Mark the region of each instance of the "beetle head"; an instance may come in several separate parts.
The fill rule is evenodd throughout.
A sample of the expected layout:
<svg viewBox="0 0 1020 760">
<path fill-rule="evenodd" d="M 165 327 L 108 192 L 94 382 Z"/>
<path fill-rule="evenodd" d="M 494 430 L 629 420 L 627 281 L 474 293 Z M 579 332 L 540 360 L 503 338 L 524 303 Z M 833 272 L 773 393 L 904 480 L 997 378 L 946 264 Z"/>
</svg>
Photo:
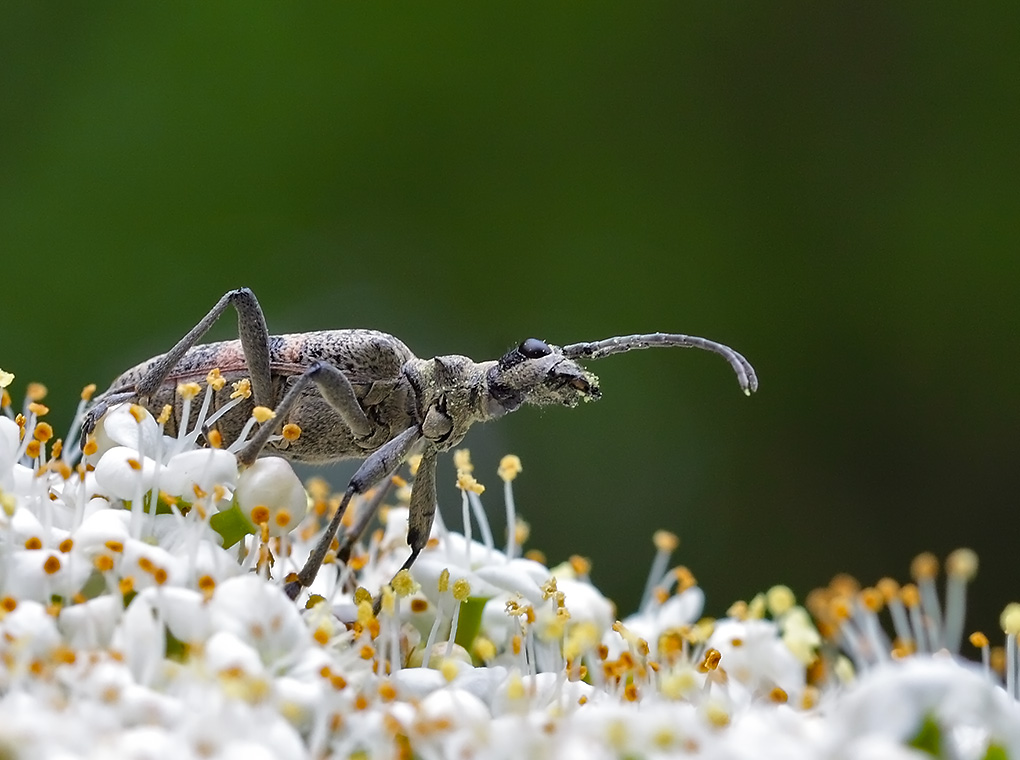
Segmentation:
<svg viewBox="0 0 1020 760">
<path fill-rule="evenodd" d="M 601 394 L 596 376 L 563 354 L 561 349 L 534 338 L 529 338 L 508 352 L 489 368 L 486 378 L 490 400 L 490 416 L 499 416 L 516 409 L 524 403 L 539 405 L 556 404 L 573 407 L 581 400 L 587 401 L 600 398 Z"/>
</svg>

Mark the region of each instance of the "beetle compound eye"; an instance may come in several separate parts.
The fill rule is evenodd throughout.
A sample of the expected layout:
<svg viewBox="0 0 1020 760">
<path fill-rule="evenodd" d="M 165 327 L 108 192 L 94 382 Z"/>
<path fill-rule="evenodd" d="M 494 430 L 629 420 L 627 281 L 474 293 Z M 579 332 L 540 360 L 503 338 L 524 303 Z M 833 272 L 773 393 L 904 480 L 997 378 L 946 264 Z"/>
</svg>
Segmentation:
<svg viewBox="0 0 1020 760">
<path fill-rule="evenodd" d="M 529 338 L 521 343 L 518 349 L 521 354 L 529 359 L 536 359 L 551 354 L 552 350 L 545 342 L 535 338 Z"/>
</svg>

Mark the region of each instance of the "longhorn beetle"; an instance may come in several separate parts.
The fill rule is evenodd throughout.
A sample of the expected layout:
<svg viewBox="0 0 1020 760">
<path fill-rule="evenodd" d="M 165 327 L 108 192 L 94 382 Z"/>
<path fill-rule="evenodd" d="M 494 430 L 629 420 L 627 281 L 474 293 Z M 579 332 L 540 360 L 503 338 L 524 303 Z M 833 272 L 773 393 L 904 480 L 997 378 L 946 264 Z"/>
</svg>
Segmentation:
<svg viewBox="0 0 1020 760">
<path fill-rule="evenodd" d="M 261 426 L 237 454 L 241 465 L 250 465 L 264 450 L 297 462 L 325 463 L 347 458 L 365 459 L 347 487 L 339 507 L 299 574 L 284 587 L 292 600 L 314 580 L 351 499 L 387 479 L 413 451 L 422 454 L 411 496 L 407 539 L 412 551 L 402 568 L 410 568 L 428 540 L 436 508 L 436 464 L 438 454 L 459 444 L 472 424 L 498 418 L 526 404 L 571 406 L 601 397 L 597 377 L 576 362 L 649 347 L 693 347 L 720 354 L 730 363 L 744 392 L 749 395 L 759 385 L 753 368 L 741 354 L 715 341 L 686 335 L 659 333 L 613 337 L 599 341 L 556 346 L 530 337 L 497 360 L 478 363 L 458 354 L 420 360 L 395 336 L 374 330 L 349 329 L 269 336 L 262 310 L 251 290 L 243 288 L 228 292 L 171 350 L 123 373 L 95 401 L 84 419 L 82 443 L 109 406 L 135 400 L 157 414 L 168 403 L 174 410 L 165 426 L 169 435 L 180 425 L 180 400 L 174 391 L 179 383 L 200 382 L 216 367 L 229 382 L 249 377 L 254 397 L 220 417 L 215 426 L 225 442 L 235 441 L 256 404 L 275 410 L 275 417 Z M 230 304 L 238 313 L 239 340 L 199 344 L 201 338 Z M 295 441 L 269 440 L 283 423 L 296 423 L 302 432 Z M 231 394 L 229 386 L 213 394 L 212 409 L 224 405 Z"/>
</svg>

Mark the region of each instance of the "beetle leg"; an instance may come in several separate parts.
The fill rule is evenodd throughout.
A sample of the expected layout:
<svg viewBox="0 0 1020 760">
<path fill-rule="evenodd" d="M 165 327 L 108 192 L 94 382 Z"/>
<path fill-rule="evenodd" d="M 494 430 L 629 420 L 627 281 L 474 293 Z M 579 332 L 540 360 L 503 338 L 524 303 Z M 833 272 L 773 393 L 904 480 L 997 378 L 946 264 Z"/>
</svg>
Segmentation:
<svg viewBox="0 0 1020 760">
<path fill-rule="evenodd" d="M 296 599 L 302 588 L 309 586 L 314 580 L 332 543 L 347 507 L 354 495 L 364 493 L 377 484 L 394 473 L 414 445 L 422 437 L 418 426 L 412 426 L 388 442 L 365 460 L 352 478 L 337 510 L 331 521 L 310 554 L 305 564 L 295 579 L 288 582 L 285 586 L 285 591 L 291 599 Z"/>
<path fill-rule="evenodd" d="M 268 331 L 263 313 L 253 292 L 246 287 L 227 292 L 197 325 L 178 341 L 134 388 L 135 396 L 150 397 L 165 381 L 189 349 L 195 346 L 229 305 L 233 304 L 238 314 L 238 331 L 250 377 L 254 397 L 257 404 L 267 406 L 272 404 L 272 388 Z"/>
<path fill-rule="evenodd" d="M 424 451 L 416 473 L 410 499 L 407 540 L 411 548 L 411 554 L 402 566 L 401 570 L 409 569 L 426 545 L 430 535 L 435 516 L 437 501 L 436 480 L 437 448 L 428 445 Z"/>
<path fill-rule="evenodd" d="M 239 462 L 246 465 L 253 463 L 279 425 L 289 414 L 296 404 L 303 390 L 312 382 L 316 384 L 322 396 L 341 417 L 357 438 L 363 438 L 372 432 L 373 426 L 360 405 L 350 382 L 344 373 L 332 365 L 325 362 L 315 362 L 302 375 L 298 376 L 274 410 L 276 416 L 274 420 L 264 423 L 248 443 L 237 453 Z"/>
</svg>

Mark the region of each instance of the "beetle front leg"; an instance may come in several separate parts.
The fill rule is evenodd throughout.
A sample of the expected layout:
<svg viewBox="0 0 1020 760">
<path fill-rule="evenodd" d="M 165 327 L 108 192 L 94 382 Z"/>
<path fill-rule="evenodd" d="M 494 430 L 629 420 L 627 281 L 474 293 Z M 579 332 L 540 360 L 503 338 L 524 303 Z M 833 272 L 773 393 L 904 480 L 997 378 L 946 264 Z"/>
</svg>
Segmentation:
<svg viewBox="0 0 1020 760">
<path fill-rule="evenodd" d="M 411 449 L 421 439 L 421 432 L 417 426 L 412 426 L 388 442 L 365 460 L 354 475 L 349 484 L 335 514 L 295 579 L 288 582 L 285 586 L 285 591 L 291 599 L 296 599 L 302 588 L 309 586 L 313 582 L 337 532 L 346 509 L 354 495 L 364 493 L 385 479 L 393 475 Z"/>
</svg>

